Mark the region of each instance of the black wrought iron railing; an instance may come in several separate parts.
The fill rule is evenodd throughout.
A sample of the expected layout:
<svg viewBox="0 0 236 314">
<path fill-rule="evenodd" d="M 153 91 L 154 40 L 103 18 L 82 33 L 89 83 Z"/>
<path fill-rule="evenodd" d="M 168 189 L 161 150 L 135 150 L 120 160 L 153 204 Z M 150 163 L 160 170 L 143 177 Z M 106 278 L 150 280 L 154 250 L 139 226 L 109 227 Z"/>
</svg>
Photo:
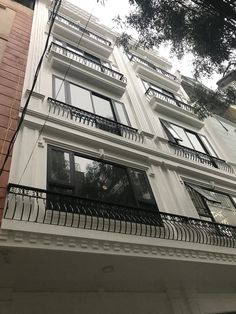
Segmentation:
<svg viewBox="0 0 236 314">
<path fill-rule="evenodd" d="M 69 227 L 86 229 L 126 234 L 189 242 L 228 247 L 236 247 L 236 227 L 189 217 L 160 212 L 156 210 L 149 211 L 144 209 L 112 204 L 95 200 L 54 193 L 46 190 L 12 184 L 9 184 L 7 197 L 4 215 L 4 219 Z"/>
<path fill-rule="evenodd" d="M 110 46 L 111 48 L 112 44 L 111 41 L 108 40 L 86 29 L 73 20 L 67 17 L 60 13 L 56 15 L 56 20 L 61 22 L 67 26 L 77 31 L 79 31 L 85 34 L 99 42 L 107 46 Z"/>
<path fill-rule="evenodd" d="M 181 101 L 178 100 L 157 90 L 151 87 L 149 87 L 146 92 L 145 94 L 149 97 L 153 97 L 154 96 L 159 99 L 164 101 L 170 104 L 181 108 L 189 112 L 194 113 L 194 108 L 190 105 Z"/>
<path fill-rule="evenodd" d="M 132 56 L 128 59 L 132 62 L 138 62 L 143 64 L 154 70 L 159 73 L 169 78 L 169 79 L 177 81 L 177 77 L 174 75 L 155 65 L 148 61 L 137 56 L 133 54 L 130 55 Z"/>
<path fill-rule="evenodd" d="M 169 141 L 169 144 L 171 149 L 174 153 L 175 154 L 181 157 L 183 157 L 195 162 L 203 164 L 207 166 L 214 167 L 226 172 L 230 173 L 234 172 L 232 167 L 223 160 L 204 153 L 195 150 L 187 147 L 185 147 L 176 143 Z"/>
<path fill-rule="evenodd" d="M 56 114 L 67 119 L 70 119 L 77 122 L 93 127 L 118 135 L 131 140 L 143 143 L 144 138 L 142 134 L 139 133 L 137 129 L 134 128 L 109 119 L 81 109 L 52 98 L 48 98 L 49 110 L 51 113 Z M 79 104 L 79 99 L 78 102 Z"/>
<path fill-rule="evenodd" d="M 105 74 L 110 77 L 111 77 L 115 79 L 126 83 L 126 77 L 122 74 L 110 68 L 105 66 L 100 63 L 93 60 L 83 55 L 79 54 L 79 52 L 77 52 L 68 48 L 62 46 L 53 42 L 52 42 L 49 48 L 49 51 L 53 51 L 57 53 L 67 57 L 72 60 L 84 65 L 91 69 L 98 71 Z"/>
</svg>

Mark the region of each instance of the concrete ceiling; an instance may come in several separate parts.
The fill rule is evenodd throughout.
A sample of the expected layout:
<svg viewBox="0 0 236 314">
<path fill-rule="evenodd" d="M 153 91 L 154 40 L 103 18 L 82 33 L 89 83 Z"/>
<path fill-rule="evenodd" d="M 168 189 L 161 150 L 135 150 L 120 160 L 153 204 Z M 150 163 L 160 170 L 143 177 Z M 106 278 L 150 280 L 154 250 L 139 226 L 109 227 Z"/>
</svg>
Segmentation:
<svg viewBox="0 0 236 314">
<path fill-rule="evenodd" d="M 194 289 L 200 293 L 215 292 L 235 292 L 236 288 L 235 267 L 231 266 L 202 263 L 198 263 L 159 259 L 109 255 L 82 253 L 73 253 L 69 252 L 29 249 L 4 249 L 0 251 L 0 287 L 5 287 L 12 286 L 15 291 L 56 291 L 60 292 L 79 291 L 117 291 L 122 292 L 129 291 L 138 292 L 142 291 L 149 292 L 165 292 L 166 288 L 173 288 Z"/>
</svg>

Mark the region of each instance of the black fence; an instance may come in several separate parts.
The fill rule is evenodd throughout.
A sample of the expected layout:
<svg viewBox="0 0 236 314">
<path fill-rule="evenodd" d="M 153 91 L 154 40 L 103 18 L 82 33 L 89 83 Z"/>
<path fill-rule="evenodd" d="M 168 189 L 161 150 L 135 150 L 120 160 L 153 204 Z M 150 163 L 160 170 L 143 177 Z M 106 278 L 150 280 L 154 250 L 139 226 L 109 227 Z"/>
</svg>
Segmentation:
<svg viewBox="0 0 236 314">
<path fill-rule="evenodd" d="M 49 48 L 49 51 L 53 51 L 81 64 L 86 66 L 91 69 L 98 71 L 105 74 L 106 75 L 115 79 L 126 83 L 126 77 L 122 74 L 106 66 L 105 66 L 98 62 L 93 60 L 70 49 L 62 46 L 53 42 L 52 42 Z"/>
<path fill-rule="evenodd" d="M 85 34 L 103 44 L 107 46 L 112 46 L 112 43 L 104 38 L 92 32 L 87 29 L 86 29 L 71 19 L 68 18 L 61 14 L 57 14 L 56 19 L 57 20 L 63 23 L 67 26 L 68 26 L 73 29 L 77 31 L 79 31 Z"/>
<path fill-rule="evenodd" d="M 174 75 L 157 66 L 152 63 L 137 56 L 132 54 L 130 58 L 128 59 L 132 62 L 138 62 L 145 65 L 159 73 L 167 77 L 172 80 L 177 80 L 177 77 Z"/>
<path fill-rule="evenodd" d="M 143 143 L 143 135 L 139 133 L 137 129 L 131 127 L 98 115 L 92 113 L 70 105 L 52 98 L 48 98 L 49 107 L 49 111 L 54 114 L 56 114 L 63 117 L 89 126 L 98 128 L 105 131 L 121 136 L 128 139 Z"/>
<path fill-rule="evenodd" d="M 4 217 L 6 219 L 28 222 L 94 230 L 133 235 L 188 242 L 228 247 L 236 247 L 236 227 L 199 219 L 155 211 L 151 211 L 94 200 L 60 194 L 41 189 L 11 184 L 8 187 L 8 192 Z"/>
<path fill-rule="evenodd" d="M 171 105 L 173 105 L 181 108 L 191 113 L 194 113 L 194 108 L 190 105 L 181 101 L 178 100 L 157 90 L 151 87 L 146 91 L 146 95 L 150 97 L 156 96 L 155 97 L 161 100 L 163 100 Z"/>
<path fill-rule="evenodd" d="M 205 165 L 208 166 L 217 168 L 221 170 L 229 173 L 233 173 L 234 172 L 232 167 L 226 163 L 227 162 L 223 160 L 209 155 L 195 150 L 187 147 L 182 146 L 176 143 L 169 141 L 169 144 L 174 153 L 179 156 L 182 157 L 186 158 L 194 162 L 200 163 Z"/>
</svg>

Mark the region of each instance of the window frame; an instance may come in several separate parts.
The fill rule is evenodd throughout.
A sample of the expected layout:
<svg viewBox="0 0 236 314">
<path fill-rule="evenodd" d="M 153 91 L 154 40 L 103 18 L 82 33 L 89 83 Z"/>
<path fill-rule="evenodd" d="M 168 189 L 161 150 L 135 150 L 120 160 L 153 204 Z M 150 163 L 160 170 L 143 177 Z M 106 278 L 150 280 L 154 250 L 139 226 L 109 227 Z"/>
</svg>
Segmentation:
<svg viewBox="0 0 236 314">
<path fill-rule="evenodd" d="M 159 92 L 167 96 L 176 100 L 177 101 L 179 101 L 176 97 L 174 93 L 165 89 L 161 87 L 143 79 L 141 79 L 142 81 L 142 83 L 146 91 L 147 91 L 145 84 L 147 84 L 149 88 L 152 88 L 158 92 Z"/>
<path fill-rule="evenodd" d="M 206 136 L 198 133 L 176 124 L 165 120 L 164 119 L 160 119 L 161 124 L 170 142 L 172 142 L 181 146 L 188 149 L 191 149 L 199 153 L 203 153 L 203 152 L 200 151 L 195 149 L 193 144 L 191 140 L 188 135 L 188 133 L 195 135 L 199 143 L 202 147 L 204 151 L 204 155 L 205 154 L 211 157 L 213 157 L 219 159 L 218 155 L 217 154 L 209 141 Z M 192 146 L 192 148 L 190 148 L 181 144 L 181 137 L 178 133 L 178 132 L 173 129 L 174 131 L 178 136 L 178 138 L 173 136 L 173 135 L 169 130 L 167 126 L 168 124 L 171 128 L 173 124 L 175 126 L 176 126 L 182 129 L 184 132 L 189 141 L 189 142 Z M 202 137 L 204 137 L 209 146 L 215 154 L 215 156 L 211 154 L 210 150 L 209 152 L 208 150 L 201 138 Z"/>
<path fill-rule="evenodd" d="M 113 115 L 114 119 L 115 120 L 110 120 L 115 122 L 123 125 L 126 126 L 132 127 L 126 108 L 125 104 L 117 100 L 108 97 L 98 93 L 95 91 L 89 89 L 80 85 L 67 80 L 65 80 L 57 75 L 52 74 L 52 95 L 54 99 L 56 96 L 56 79 L 62 80 L 64 85 L 65 103 L 70 104 L 68 105 L 73 106 L 72 103 L 70 89 L 70 84 L 74 85 L 87 91 L 90 93 L 90 97 L 93 110 L 93 112 L 92 112 L 82 109 L 80 109 L 91 113 L 97 115 L 95 112 L 95 108 L 92 95 L 102 98 L 110 102 L 111 108 Z M 129 124 L 125 124 L 119 121 L 119 116 L 118 112 L 116 108 L 116 102 L 122 105 L 123 111 L 125 116 L 128 123 Z M 102 116 L 105 119 L 109 119 Z"/>
<path fill-rule="evenodd" d="M 53 40 L 53 42 L 75 53 L 77 53 L 94 62 L 101 66 L 101 71 L 103 66 L 104 67 L 111 69 L 112 69 L 112 66 L 110 60 L 106 59 L 106 60 L 99 57 L 95 55 L 93 55 L 93 53 L 88 52 L 80 48 L 73 46 L 73 44 L 68 43 L 56 37 L 54 37 Z M 105 62 L 108 65 L 104 65 Z M 58 43 L 59 42 L 61 43 Z"/>
<path fill-rule="evenodd" d="M 101 163 L 110 164 L 110 165 L 124 169 L 130 186 L 130 190 L 132 191 L 132 198 L 134 201 L 134 205 L 130 206 L 129 204 L 127 207 L 132 207 L 138 210 L 141 209 L 148 211 L 148 209 L 144 209 L 139 205 L 140 200 L 138 199 L 133 185 L 131 176 L 130 171 L 131 170 L 138 172 L 144 175 L 147 186 L 151 197 L 151 201 L 147 201 L 146 204 L 149 205 L 149 204 L 153 206 L 153 211 L 159 213 L 159 209 L 150 183 L 147 175 L 145 171 L 131 167 L 98 158 L 99 157 L 89 156 L 85 154 L 76 152 L 51 145 L 48 145 L 47 150 L 47 190 L 50 191 L 52 187 L 56 187 L 68 189 L 72 190 L 71 197 L 80 197 L 75 194 L 76 188 L 75 179 L 75 175 L 74 156 L 76 156 L 88 159 L 92 161 L 96 161 Z M 52 161 L 52 156 L 51 151 L 54 150 L 62 152 L 69 154 L 70 164 L 71 184 L 64 184 L 55 180 L 51 180 L 50 173 L 50 169 Z M 125 206 L 125 204 L 119 203 L 114 203 L 110 202 L 111 204 L 121 206 Z M 90 198 L 91 200 L 98 201 L 100 200 Z M 69 195 L 65 193 L 60 193 L 62 194 Z"/>
<path fill-rule="evenodd" d="M 215 219 L 207 202 L 206 198 L 195 190 L 193 191 L 196 193 L 197 193 L 205 207 L 204 210 L 207 214 L 205 215 L 199 212 L 198 207 L 197 209 L 196 204 L 192 197 L 191 198 L 190 190 L 194 190 L 193 189 L 191 185 L 193 184 L 186 182 L 184 182 L 186 189 L 191 200 L 200 218 L 203 217 L 210 218 L 212 222 L 214 222 L 218 223 Z M 217 190 L 214 190 L 206 187 L 202 187 L 198 185 L 195 186 L 198 187 L 198 188 L 212 192 L 220 194 L 228 197 L 234 207 L 236 213 L 236 202 L 234 201 L 234 197 L 236 200 L 236 194 L 235 196 L 228 193 Z M 222 207 L 223 211 L 224 210 L 226 209 Z"/>
<path fill-rule="evenodd" d="M 151 88 L 155 90 L 155 91 L 164 95 L 176 101 L 176 105 L 179 107 L 181 107 L 179 103 L 188 103 L 188 102 L 183 96 L 174 94 L 173 92 L 161 87 L 150 82 L 144 79 L 141 79 L 143 85 L 146 93 L 149 88 Z M 146 88 L 145 84 L 147 84 L 148 88 Z"/>
</svg>

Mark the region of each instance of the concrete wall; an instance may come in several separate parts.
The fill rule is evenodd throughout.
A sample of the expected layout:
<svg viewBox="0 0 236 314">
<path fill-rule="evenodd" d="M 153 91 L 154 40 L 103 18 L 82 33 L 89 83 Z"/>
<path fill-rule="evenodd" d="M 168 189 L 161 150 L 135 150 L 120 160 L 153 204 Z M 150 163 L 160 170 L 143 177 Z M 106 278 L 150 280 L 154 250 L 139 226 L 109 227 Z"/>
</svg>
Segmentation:
<svg viewBox="0 0 236 314">
<path fill-rule="evenodd" d="M 29 314 L 33 312 L 36 314 L 55 314 L 53 313 L 63 314 L 67 313 L 74 314 L 128 314 L 132 313 L 139 314 L 147 313 L 150 314 L 212 314 L 235 313 L 236 305 L 236 295 L 224 293 L 212 294 L 193 294 L 179 290 L 174 290 L 166 293 L 142 292 L 106 292 L 102 291 L 98 292 L 70 292 L 66 293 L 50 292 L 11 292 L 5 293 L 9 300 L 3 300 L 4 293 L 0 302 L 0 308 L 1 314 Z"/>
</svg>

